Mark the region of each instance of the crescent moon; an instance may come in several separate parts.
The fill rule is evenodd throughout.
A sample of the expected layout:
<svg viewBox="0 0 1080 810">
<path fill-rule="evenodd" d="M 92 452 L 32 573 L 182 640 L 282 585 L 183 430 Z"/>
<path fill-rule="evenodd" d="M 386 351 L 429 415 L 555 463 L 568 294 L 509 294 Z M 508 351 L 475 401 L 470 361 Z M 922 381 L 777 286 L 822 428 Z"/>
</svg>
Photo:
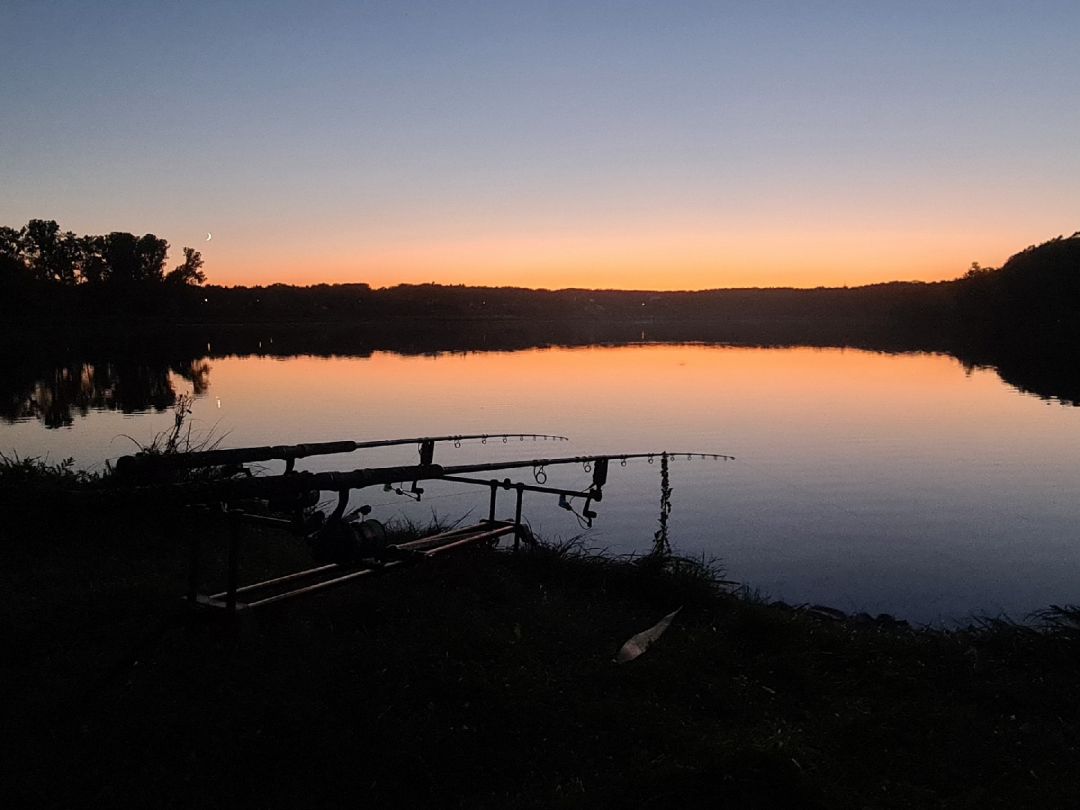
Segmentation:
<svg viewBox="0 0 1080 810">
<path fill-rule="evenodd" d="M 210 242 L 212 238 L 212 233 L 208 232 L 207 231 L 206 240 L 204 241 Z"/>
</svg>

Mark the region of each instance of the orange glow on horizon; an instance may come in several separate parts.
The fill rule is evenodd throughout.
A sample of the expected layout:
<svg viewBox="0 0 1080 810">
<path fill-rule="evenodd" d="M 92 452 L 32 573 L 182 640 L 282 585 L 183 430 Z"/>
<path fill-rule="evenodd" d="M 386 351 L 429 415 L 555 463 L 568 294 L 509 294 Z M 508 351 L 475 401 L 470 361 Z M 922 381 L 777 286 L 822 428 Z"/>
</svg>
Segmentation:
<svg viewBox="0 0 1080 810">
<path fill-rule="evenodd" d="M 624 235 L 514 236 L 500 238 L 374 245 L 359 249 L 343 240 L 312 250 L 278 251 L 263 256 L 218 243 L 204 250 L 210 282 L 227 286 L 237 285 L 366 283 L 374 287 L 427 283 L 555 289 L 570 288 L 672 290 L 695 290 L 740 287 L 788 287 L 855 286 L 891 281 L 939 281 L 960 277 L 974 261 L 994 267 L 1023 247 L 1011 234 L 918 234 L 877 231 L 851 235 L 826 232 L 791 234 L 781 238 L 767 233 L 729 234 L 684 233 L 675 235 L 645 234 L 633 239 Z"/>
</svg>

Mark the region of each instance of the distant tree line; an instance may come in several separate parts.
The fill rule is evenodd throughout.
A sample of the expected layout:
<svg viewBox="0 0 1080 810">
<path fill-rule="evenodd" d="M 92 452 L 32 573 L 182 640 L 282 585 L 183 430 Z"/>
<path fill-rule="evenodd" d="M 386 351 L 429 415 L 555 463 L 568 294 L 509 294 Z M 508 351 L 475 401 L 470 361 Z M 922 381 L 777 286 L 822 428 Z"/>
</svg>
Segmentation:
<svg viewBox="0 0 1080 810">
<path fill-rule="evenodd" d="M 885 326 L 919 331 L 938 330 L 954 316 L 954 290 L 946 283 L 897 282 L 852 288 L 790 289 L 734 289 L 686 292 L 569 289 L 559 290 L 424 284 L 374 289 L 365 284 L 235 287 L 208 285 L 201 290 L 200 315 L 203 322 L 288 323 L 392 323 L 405 320 L 555 322 L 582 322 L 650 325 L 669 322 L 740 325 L 756 330 L 769 324 L 803 325 L 808 330 L 845 326 L 862 331 Z"/>
<path fill-rule="evenodd" d="M 964 276 L 947 282 L 893 282 L 855 287 L 722 289 L 688 292 L 568 289 L 560 290 L 421 284 L 375 289 L 364 283 L 225 287 L 205 284 L 200 252 L 184 247 L 183 262 L 166 272 L 168 244 L 157 236 L 115 232 L 101 236 L 78 236 L 47 220 L 32 220 L 23 229 L 0 228 L 0 313 L 15 321 L 124 323 L 141 320 L 155 323 L 222 324 L 357 324 L 397 330 L 432 321 L 609 324 L 630 325 L 701 324 L 703 332 L 721 325 L 736 341 L 740 329 L 759 343 L 771 329 L 787 343 L 900 346 L 957 352 L 962 348 L 975 358 L 985 346 L 1073 346 L 1080 337 L 1080 234 L 1053 239 L 1015 254 L 998 270 L 975 266 Z"/>
<path fill-rule="evenodd" d="M 1080 237 L 1079 233 L 1025 248 L 996 269 L 975 266 L 962 277 L 942 282 L 890 282 L 853 287 L 720 289 L 688 292 L 568 289 L 557 290 L 425 284 L 374 289 L 363 283 L 305 286 L 203 287 L 198 304 L 198 320 L 209 323 L 235 322 L 277 324 L 349 323 L 388 324 L 409 320 L 555 322 L 638 324 L 654 335 L 659 324 L 700 324 L 703 335 L 721 325 L 735 341 L 740 332 L 761 343 L 772 330 L 779 341 L 919 348 L 976 354 L 991 344 L 997 353 L 1026 345 L 1056 351 L 1074 349 L 1080 339 Z"/>
</svg>

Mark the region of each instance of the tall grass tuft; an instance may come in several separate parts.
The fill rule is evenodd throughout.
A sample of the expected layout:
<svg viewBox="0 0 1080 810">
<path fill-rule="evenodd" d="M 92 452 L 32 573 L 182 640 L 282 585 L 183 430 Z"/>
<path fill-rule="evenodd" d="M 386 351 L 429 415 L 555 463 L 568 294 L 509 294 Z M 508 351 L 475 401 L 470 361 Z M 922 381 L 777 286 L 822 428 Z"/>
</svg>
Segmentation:
<svg viewBox="0 0 1080 810">
<path fill-rule="evenodd" d="M 1080 640 L 1080 606 L 1074 605 L 1052 605 L 1048 608 L 1032 615 L 1039 628 L 1049 635 L 1055 636 L 1072 640 Z"/>
<path fill-rule="evenodd" d="M 47 458 L 35 457 L 20 457 L 16 452 L 9 456 L 0 451 L 0 490 L 41 486 L 78 486 L 98 481 L 102 477 L 99 473 L 76 469 L 73 458 L 66 458 L 59 462 L 50 462 Z"/>
<path fill-rule="evenodd" d="M 191 393 L 185 393 L 178 397 L 173 407 L 173 423 L 171 427 L 156 434 L 149 443 L 143 443 L 128 435 L 124 435 L 137 446 L 141 455 L 164 456 L 213 450 L 217 448 L 227 435 L 215 436 L 213 428 L 204 435 L 195 434 L 190 419 L 195 398 Z"/>
</svg>

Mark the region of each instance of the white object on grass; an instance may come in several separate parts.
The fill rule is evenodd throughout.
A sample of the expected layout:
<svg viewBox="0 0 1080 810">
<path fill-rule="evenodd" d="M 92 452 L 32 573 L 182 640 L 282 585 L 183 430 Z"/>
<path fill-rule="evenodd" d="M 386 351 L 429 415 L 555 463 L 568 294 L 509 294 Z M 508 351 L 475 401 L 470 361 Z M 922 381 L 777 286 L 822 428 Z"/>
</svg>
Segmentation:
<svg viewBox="0 0 1080 810">
<path fill-rule="evenodd" d="M 645 652 L 667 629 L 676 615 L 682 608 L 680 607 L 664 617 L 653 626 L 633 636 L 625 642 L 619 650 L 614 660 L 617 664 L 633 660 Z"/>
</svg>

